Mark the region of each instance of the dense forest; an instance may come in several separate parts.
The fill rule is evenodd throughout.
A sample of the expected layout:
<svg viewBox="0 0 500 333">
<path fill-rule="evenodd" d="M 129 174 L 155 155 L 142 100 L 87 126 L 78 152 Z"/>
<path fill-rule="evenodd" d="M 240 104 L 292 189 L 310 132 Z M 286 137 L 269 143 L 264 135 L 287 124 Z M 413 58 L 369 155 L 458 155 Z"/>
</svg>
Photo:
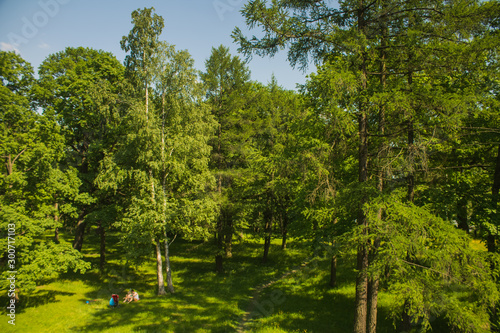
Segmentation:
<svg viewBox="0 0 500 333">
<path fill-rule="evenodd" d="M 444 318 L 453 332 L 487 332 L 500 330 L 499 232 L 500 170 L 500 4 L 496 1 L 454 0 L 340 1 L 338 6 L 319 0 L 251 0 L 241 13 L 260 37 L 248 37 L 237 27 L 232 35 L 242 55 L 232 55 L 226 46 L 215 46 L 200 73 L 189 53 L 159 39 L 165 22 L 151 7 L 132 12 L 132 29 L 119 43 L 127 55 L 122 65 L 111 52 L 71 46 L 46 58 L 38 69 L 37 78 L 31 65 L 14 52 L 0 52 L 0 171 L 0 210 L 2 290 L 9 290 L 9 277 L 16 271 L 16 293 L 28 295 L 38 286 L 71 270 L 84 274 L 93 267 L 81 253 L 90 241 L 98 241 L 99 257 L 98 269 L 105 275 L 109 250 L 120 245 L 122 257 L 133 263 L 155 258 L 158 296 L 176 293 L 171 254 L 178 241 L 203 241 L 210 245 L 214 271 L 222 275 L 233 254 L 233 245 L 251 236 L 262 240 L 261 261 L 267 263 L 273 241 L 279 239 L 284 252 L 291 238 L 307 243 L 312 257 L 319 252 L 329 255 L 329 288 L 336 288 L 338 261 L 352 263 L 356 272 L 353 333 L 376 333 L 379 289 L 392 296 L 391 315 L 398 331 L 431 330 L 433 317 Z M 297 90 L 284 90 L 275 79 L 265 84 L 251 80 L 247 62 L 253 56 L 271 56 L 285 49 L 292 67 L 304 68 L 313 63 L 318 67 Z M 118 243 L 109 242 L 109 235 L 118 235 Z M 61 235 L 71 235 L 72 242 L 64 241 Z"/>
</svg>

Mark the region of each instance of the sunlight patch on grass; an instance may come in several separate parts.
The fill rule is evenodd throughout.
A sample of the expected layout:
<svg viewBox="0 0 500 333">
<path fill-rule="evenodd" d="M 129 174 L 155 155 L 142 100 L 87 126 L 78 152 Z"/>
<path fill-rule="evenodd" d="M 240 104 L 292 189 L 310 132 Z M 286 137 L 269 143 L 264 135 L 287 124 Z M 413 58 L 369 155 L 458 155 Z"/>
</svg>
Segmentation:
<svg viewBox="0 0 500 333">
<path fill-rule="evenodd" d="M 485 242 L 476 239 L 472 239 L 470 243 L 471 248 L 478 251 L 482 251 L 486 252 L 487 250 L 487 248 Z"/>
</svg>

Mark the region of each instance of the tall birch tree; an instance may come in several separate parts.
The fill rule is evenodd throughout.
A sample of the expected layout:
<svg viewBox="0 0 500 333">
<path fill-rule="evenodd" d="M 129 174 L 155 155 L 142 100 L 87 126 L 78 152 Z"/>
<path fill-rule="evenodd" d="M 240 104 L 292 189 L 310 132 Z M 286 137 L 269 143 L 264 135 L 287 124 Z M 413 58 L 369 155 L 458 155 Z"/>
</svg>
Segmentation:
<svg viewBox="0 0 500 333">
<path fill-rule="evenodd" d="M 123 121 L 122 129 L 124 134 L 116 152 L 109 155 L 102 165 L 102 176 L 99 181 L 101 187 L 120 189 L 126 194 L 124 216 L 118 224 L 124 233 L 123 242 L 127 245 L 129 256 L 139 258 L 149 253 L 151 245 L 154 249 L 157 265 L 158 295 L 174 292 L 169 247 L 177 235 L 189 237 L 206 235 L 211 226 L 212 210 L 210 196 L 204 195 L 212 190 L 213 180 L 208 168 L 208 158 L 210 151 L 208 140 L 214 125 L 212 117 L 202 101 L 203 90 L 193 66 L 193 60 L 186 51 L 177 51 L 171 46 L 159 40 L 164 20 L 150 9 L 133 11 L 132 15 L 134 26 L 128 37 L 123 37 L 122 48 L 130 53 L 125 60 L 127 75 L 137 90 L 136 99 Z M 166 291 L 163 264 L 162 247 L 165 251 L 167 283 Z"/>
</svg>

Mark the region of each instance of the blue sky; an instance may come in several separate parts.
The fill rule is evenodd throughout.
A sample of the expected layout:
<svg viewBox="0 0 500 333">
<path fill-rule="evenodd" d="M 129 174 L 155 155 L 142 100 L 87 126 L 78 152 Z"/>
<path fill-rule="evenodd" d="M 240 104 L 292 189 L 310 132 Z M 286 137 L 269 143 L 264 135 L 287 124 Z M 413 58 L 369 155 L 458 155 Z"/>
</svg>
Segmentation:
<svg viewBox="0 0 500 333">
<path fill-rule="evenodd" d="M 15 50 L 36 69 L 49 54 L 61 51 L 68 47 L 84 46 L 111 52 L 122 62 L 125 56 L 119 45 L 122 36 L 127 35 L 132 27 L 130 14 L 133 10 L 146 7 L 154 7 L 157 13 L 165 19 L 165 26 L 161 38 L 179 49 L 187 49 L 195 60 L 195 66 L 203 71 L 205 60 L 210 56 L 211 48 L 222 44 L 229 47 L 233 55 L 237 55 L 237 47 L 229 36 L 236 25 L 247 32 L 243 17 L 239 11 L 247 0 L 99 0 L 0 0 L 0 50 Z M 293 90 L 297 83 L 304 83 L 306 74 L 297 69 L 292 69 L 286 58 L 286 51 L 282 51 L 273 58 L 254 56 L 248 65 L 252 73 L 252 79 L 268 84 L 273 73 L 281 86 Z M 246 35 L 259 34 L 259 30 L 253 30 Z M 315 68 L 312 64 L 308 72 Z"/>
</svg>

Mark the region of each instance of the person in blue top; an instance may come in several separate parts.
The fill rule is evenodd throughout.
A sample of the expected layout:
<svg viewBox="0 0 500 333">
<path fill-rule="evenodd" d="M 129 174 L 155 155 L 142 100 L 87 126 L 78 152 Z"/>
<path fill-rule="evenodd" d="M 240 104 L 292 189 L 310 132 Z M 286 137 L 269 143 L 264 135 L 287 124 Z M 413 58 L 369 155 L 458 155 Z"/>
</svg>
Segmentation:
<svg viewBox="0 0 500 333">
<path fill-rule="evenodd" d="M 109 305 L 112 307 L 117 307 L 118 305 L 119 300 L 119 296 L 117 294 L 113 294 L 109 302 Z"/>
</svg>

